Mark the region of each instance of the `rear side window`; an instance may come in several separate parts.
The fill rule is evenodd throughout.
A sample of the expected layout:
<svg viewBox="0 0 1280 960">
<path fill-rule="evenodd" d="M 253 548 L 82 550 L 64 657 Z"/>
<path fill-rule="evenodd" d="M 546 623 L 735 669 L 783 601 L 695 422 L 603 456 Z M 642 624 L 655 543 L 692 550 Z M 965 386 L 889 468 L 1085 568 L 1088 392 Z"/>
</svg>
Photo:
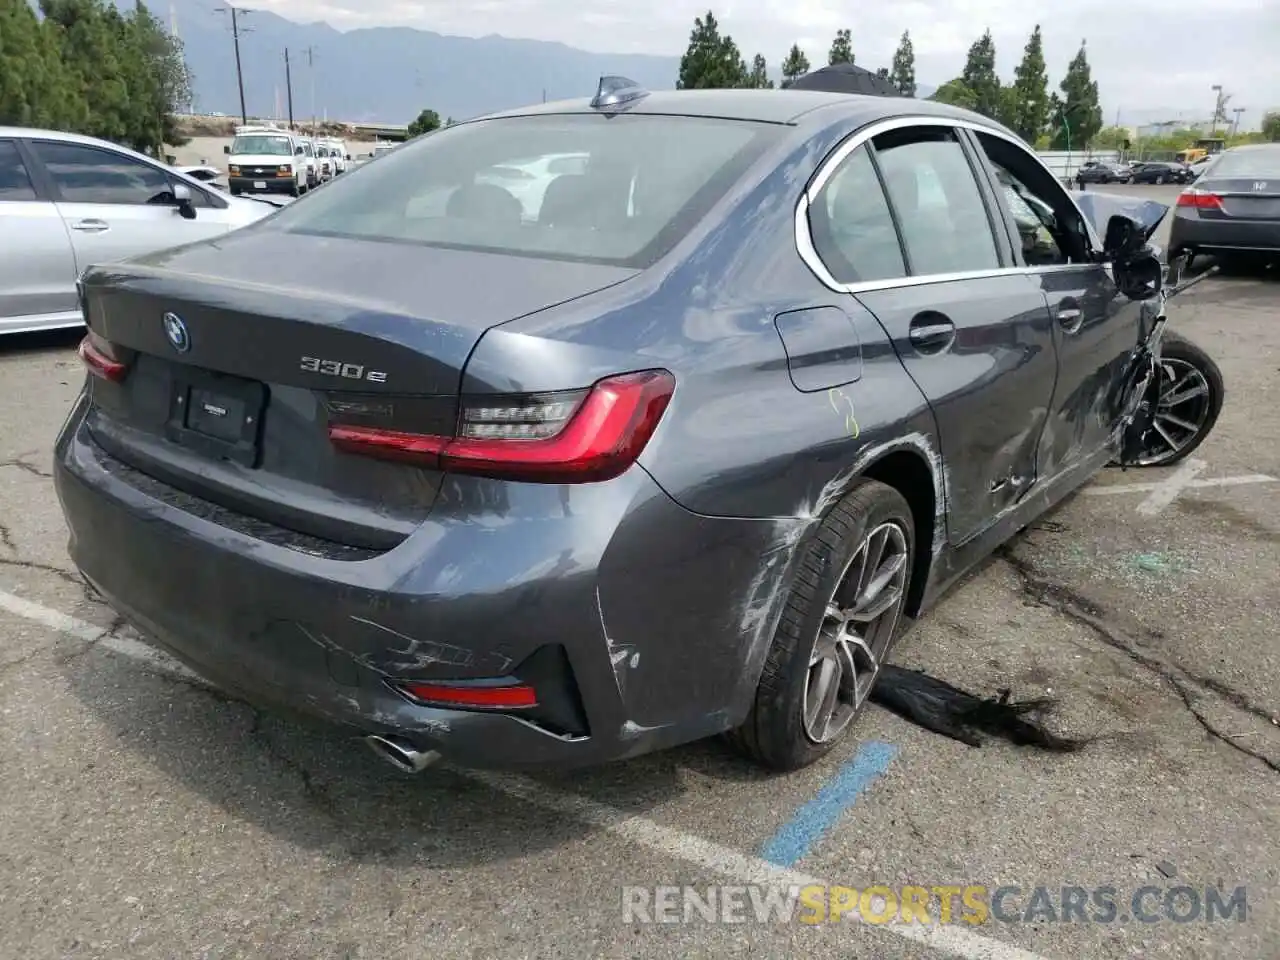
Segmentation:
<svg viewBox="0 0 1280 960">
<path fill-rule="evenodd" d="M 664 254 L 722 197 L 782 128 L 768 124 L 676 116 L 572 114 L 502 118 L 452 126 L 399 148 L 300 204 L 286 208 L 272 218 L 272 227 L 294 231 L 539 257 L 643 267 Z"/>
<path fill-rule="evenodd" d="M 853 283 L 904 277 L 906 270 L 895 225 L 867 148 L 861 145 L 845 159 L 823 187 L 809 210 L 810 226 L 815 249 L 834 279 L 841 283 Z"/>
<path fill-rule="evenodd" d="M 14 141 L 0 141 L 0 202 L 34 201 L 38 198 Z"/>
<path fill-rule="evenodd" d="M 991 222 L 978 183 L 963 148 L 954 131 L 935 127 L 916 127 L 887 132 L 873 139 L 875 152 L 901 231 L 912 275 L 942 274 L 996 269 L 1001 266 Z"/>
<path fill-rule="evenodd" d="M 1215 160 L 1210 162 L 1208 172 L 1213 178 L 1262 177 L 1280 178 L 1280 146 L 1257 149 L 1251 149 L 1225 152 Z"/>
</svg>

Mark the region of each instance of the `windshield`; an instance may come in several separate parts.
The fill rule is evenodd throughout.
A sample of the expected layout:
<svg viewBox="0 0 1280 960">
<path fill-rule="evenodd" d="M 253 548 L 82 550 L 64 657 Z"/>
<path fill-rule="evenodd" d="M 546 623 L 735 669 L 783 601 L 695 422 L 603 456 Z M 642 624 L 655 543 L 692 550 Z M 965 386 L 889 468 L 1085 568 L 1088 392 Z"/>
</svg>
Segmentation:
<svg viewBox="0 0 1280 960">
<path fill-rule="evenodd" d="M 502 118 L 453 126 L 406 145 L 304 204 L 290 207 L 285 217 L 274 218 L 273 227 L 298 232 L 640 267 L 661 257 L 704 215 L 783 128 L 750 122 L 672 116 L 574 114 Z"/>
<path fill-rule="evenodd" d="M 1266 148 L 1232 151 L 1221 154 L 1208 170 L 1208 174 L 1215 178 L 1224 178 L 1280 175 L 1280 146 Z"/>
<path fill-rule="evenodd" d="M 293 150 L 289 138 L 283 136 L 261 135 L 246 135 L 236 137 L 232 145 L 231 151 L 232 155 L 257 155 L 292 156 Z"/>
</svg>

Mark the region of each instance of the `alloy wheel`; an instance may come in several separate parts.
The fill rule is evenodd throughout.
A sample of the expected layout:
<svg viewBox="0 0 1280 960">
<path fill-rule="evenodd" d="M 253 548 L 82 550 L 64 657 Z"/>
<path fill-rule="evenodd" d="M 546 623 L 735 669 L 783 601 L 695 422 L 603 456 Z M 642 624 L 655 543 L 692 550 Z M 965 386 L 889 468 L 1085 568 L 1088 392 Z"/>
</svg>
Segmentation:
<svg viewBox="0 0 1280 960">
<path fill-rule="evenodd" d="M 1212 409 L 1211 388 L 1203 373 L 1194 365 L 1184 360 L 1171 358 L 1162 358 L 1159 369 L 1159 394 L 1151 428 L 1148 432 L 1146 450 L 1135 463 L 1140 466 L 1157 466 L 1173 458 L 1200 435 L 1207 423 Z"/>
<path fill-rule="evenodd" d="M 869 532 L 851 558 L 826 608 L 810 660 L 803 702 L 803 725 L 806 736 L 816 744 L 829 743 L 840 735 L 862 707 L 873 686 L 902 611 L 909 571 L 907 540 L 904 529 L 896 522 L 885 522 Z"/>
</svg>

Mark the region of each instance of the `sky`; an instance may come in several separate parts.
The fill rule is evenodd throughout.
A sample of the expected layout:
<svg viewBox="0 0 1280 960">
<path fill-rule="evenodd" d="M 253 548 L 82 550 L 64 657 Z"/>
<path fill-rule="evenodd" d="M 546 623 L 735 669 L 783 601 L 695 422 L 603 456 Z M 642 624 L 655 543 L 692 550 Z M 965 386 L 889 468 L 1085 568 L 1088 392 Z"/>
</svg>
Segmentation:
<svg viewBox="0 0 1280 960">
<path fill-rule="evenodd" d="M 721 0 L 710 5 L 724 33 L 732 35 L 746 59 L 763 52 L 775 74 L 791 43 L 798 43 L 815 67 L 823 64 L 836 29 L 850 28 L 857 63 L 872 67 L 889 66 L 902 31 L 909 30 L 915 47 L 917 81 L 934 87 L 959 74 L 970 44 L 989 27 L 996 43 L 998 72 L 1009 81 L 1033 26 L 1041 24 L 1052 89 L 1056 87 L 1083 39 L 1100 91 L 1107 123 L 1131 125 L 1165 119 L 1207 120 L 1213 112 L 1216 83 L 1233 96 L 1226 108 L 1244 107 L 1240 129 L 1256 128 L 1265 110 L 1280 109 L 1280 74 L 1274 55 L 1280 48 L 1280 3 L 1275 0 L 1002 0 L 895 0 L 885 3 L 841 3 L 830 0 Z M 708 0 L 502 0 L 256 0 L 252 5 L 300 22 L 324 21 L 341 30 L 370 26 L 409 26 L 446 34 L 478 37 L 490 34 L 560 42 L 590 51 L 679 55 L 687 45 L 694 18 L 707 12 Z"/>
</svg>

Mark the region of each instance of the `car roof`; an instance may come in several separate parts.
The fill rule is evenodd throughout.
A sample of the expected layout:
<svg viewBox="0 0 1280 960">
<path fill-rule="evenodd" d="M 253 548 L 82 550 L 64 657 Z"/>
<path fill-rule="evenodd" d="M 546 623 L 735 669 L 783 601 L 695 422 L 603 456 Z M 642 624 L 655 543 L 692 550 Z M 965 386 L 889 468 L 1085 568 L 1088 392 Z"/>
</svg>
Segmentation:
<svg viewBox="0 0 1280 960">
<path fill-rule="evenodd" d="M 643 98 L 624 105 L 623 113 L 634 114 L 690 116 L 796 125 L 804 121 L 833 118 L 837 115 L 867 122 L 887 117 L 913 114 L 964 119 L 1000 129 L 1000 125 L 977 113 L 926 100 L 806 90 L 707 89 L 700 90 L 651 91 Z M 477 119 L 492 119 L 545 114 L 598 113 L 590 104 L 590 97 L 539 104 L 495 113 Z"/>
</svg>

